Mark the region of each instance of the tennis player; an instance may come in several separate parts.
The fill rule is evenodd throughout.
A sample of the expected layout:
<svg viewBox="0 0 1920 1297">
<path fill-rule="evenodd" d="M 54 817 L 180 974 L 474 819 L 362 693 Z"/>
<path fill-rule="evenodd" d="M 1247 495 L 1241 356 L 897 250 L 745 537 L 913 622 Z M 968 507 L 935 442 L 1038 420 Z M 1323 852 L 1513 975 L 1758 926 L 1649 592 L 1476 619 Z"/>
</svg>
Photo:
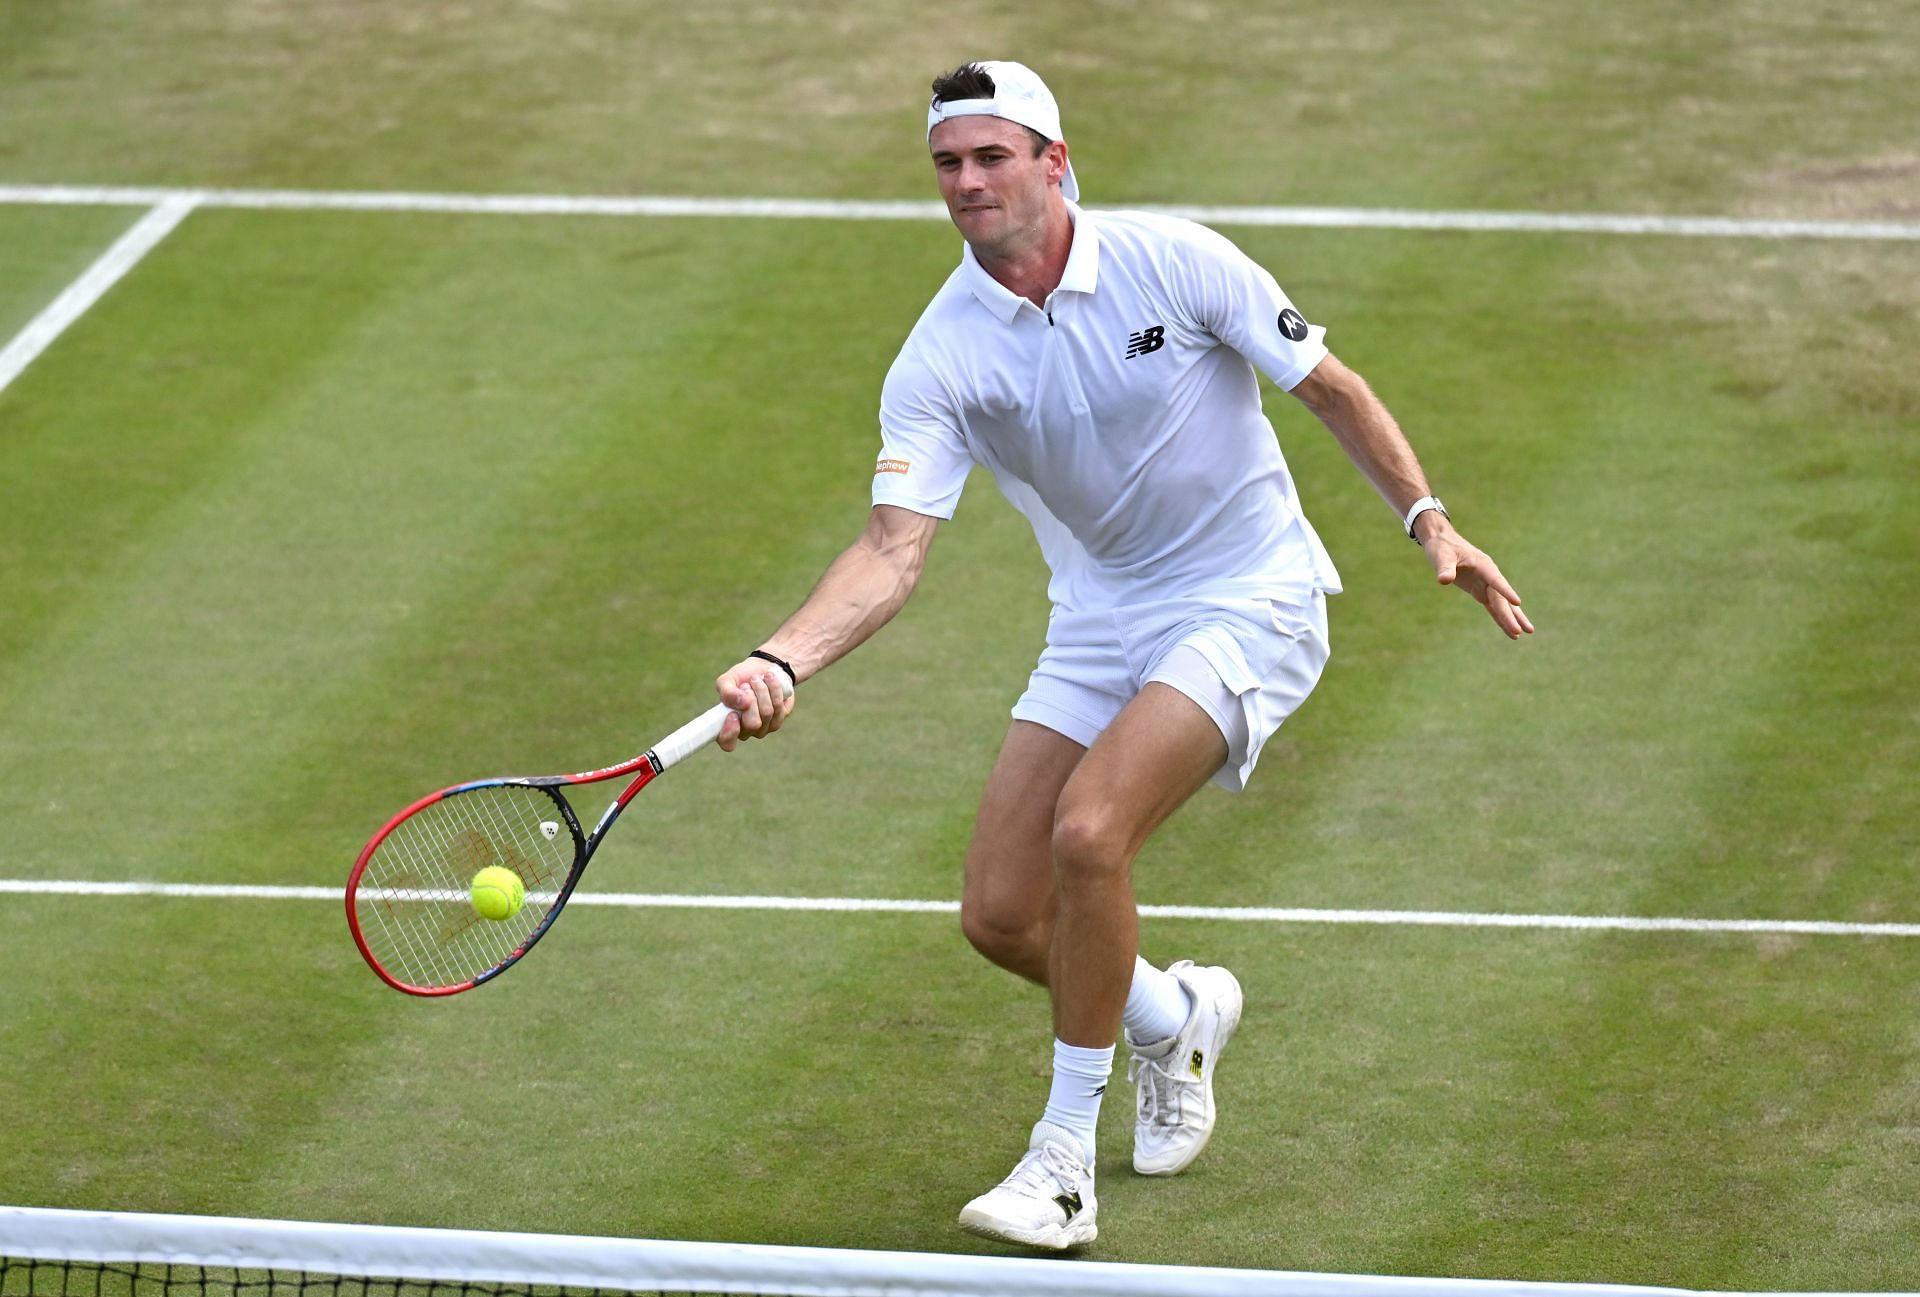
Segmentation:
<svg viewBox="0 0 1920 1297">
<path fill-rule="evenodd" d="M 1133 1167 L 1147 1176 L 1179 1173 L 1204 1149 L 1215 1123 L 1214 1070 L 1240 1019 L 1243 990 L 1228 969 L 1183 960 L 1164 970 L 1140 960 L 1130 865 L 1151 833 L 1206 782 L 1240 791 L 1268 739 L 1314 688 L 1328 657 L 1326 596 L 1341 589 L 1334 565 L 1306 518 L 1261 399 L 1256 370 L 1297 398 L 1326 425 L 1429 560 L 1440 584 L 1466 589 L 1511 639 L 1534 629 L 1495 563 L 1456 532 L 1392 416 L 1266 272 L 1215 231 L 1169 216 L 1082 210 L 1055 99 L 1036 74 L 1017 62 L 970 63 L 934 81 L 927 137 L 940 192 L 964 241 L 960 262 L 907 338 L 884 383 L 872 510 L 862 536 L 831 564 L 808 600 L 752 655 L 717 678 L 719 697 L 742 712 L 719 739 L 723 748 L 776 731 L 791 710 L 778 672 L 799 684 L 848 653 L 896 614 L 913 591 L 938 524 L 952 515 L 971 466 L 982 464 L 1032 527 L 1051 572 L 1047 641 L 988 780 L 965 864 L 962 930 L 987 959 L 1050 990 L 1055 1041 L 1051 1094 L 1011 1175 L 962 1209 L 964 1229 L 1016 1243 L 1063 1250 L 1096 1237 L 1095 1127 L 1122 1031 L 1137 1095 Z"/>
</svg>

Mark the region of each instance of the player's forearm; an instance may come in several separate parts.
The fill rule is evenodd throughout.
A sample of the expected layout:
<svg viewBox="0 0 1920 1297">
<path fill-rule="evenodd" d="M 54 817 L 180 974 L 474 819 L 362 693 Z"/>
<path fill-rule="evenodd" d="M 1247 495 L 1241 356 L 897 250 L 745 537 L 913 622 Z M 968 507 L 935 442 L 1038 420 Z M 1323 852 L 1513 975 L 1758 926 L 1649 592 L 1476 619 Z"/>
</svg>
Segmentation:
<svg viewBox="0 0 1920 1297">
<path fill-rule="evenodd" d="M 801 681 L 819 672 L 865 641 L 897 613 L 910 595 L 918 575 L 893 559 L 855 545 L 834 561 L 803 605 L 767 640 L 766 649 L 789 662 Z"/>
<path fill-rule="evenodd" d="M 924 524 L 889 528 L 876 521 L 830 565 L 805 602 L 765 643 L 765 649 L 789 662 L 801 681 L 819 672 L 860 645 L 899 612 L 917 584 L 931 539 L 933 519 L 924 519 Z"/>
<path fill-rule="evenodd" d="M 1415 501 L 1430 493 L 1427 479 L 1411 445 L 1390 412 L 1360 376 L 1331 356 L 1293 391 L 1331 432 L 1356 467 L 1395 512 L 1402 515 Z"/>
</svg>

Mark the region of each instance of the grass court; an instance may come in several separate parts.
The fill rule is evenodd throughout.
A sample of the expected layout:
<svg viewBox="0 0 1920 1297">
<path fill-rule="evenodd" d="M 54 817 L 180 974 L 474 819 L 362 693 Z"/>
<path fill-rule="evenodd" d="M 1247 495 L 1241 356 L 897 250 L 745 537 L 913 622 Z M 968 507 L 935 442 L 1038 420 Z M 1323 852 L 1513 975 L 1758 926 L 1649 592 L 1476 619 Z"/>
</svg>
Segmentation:
<svg viewBox="0 0 1920 1297">
<path fill-rule="evenodd" d="M 392 809 L 461 777 L 583 769 L 626 757 L 709 704 L 711 677 L 772 629 L 863 521 L 884 369 L 959 249 L 939 223 L 208 210 L 194 213 L 0 395 L 0 878 L 332 885 Z M 1267 399 L 1307 508 L 1342 570 L 1329 671 L 1240 799 L 1205 790 L 1151 842 L 1135 873 L 1144 903 L 1914 922 L 1920 809 L 1920 242 L 1223 227 L 1395 409 L 1464 533 L 1499 559 L 1540 630 L 1515 646 L 1428 570 L 1331 439 L 1284 393 Z M 668 6 L 80 1 L 0 5 L 0 184 L 932 199 L 918 134 L 927 80 L 966 57 L 1019 57 L 1049 78 L 1090 204 L 1298 204 L 1904 220 L 1920 219 L 1920 101 L 1907 70 L 1920 12 L 1905 4 L 1166 6 Z M 9 1203 L 919 1250 L 988 1250 L 952 1225 L 958 1205 L 1002 1175 L 1046 1092 L 1045 1000 L 973 956 L 949 915 L 572 908 L 526 964 L 475 994 L 424 1004 L 381 987 L 327 902 L 6 896 L 0 910 L 0 1197 Z M 1147 921 L 1147 956 L 1228 963 L 1248 988 L 1247 1020 L 1221 1070 L 1218 1142 L 1187 1176 L 1147 1183 L 1125 1171 L 1130 1092 L 1106 1104 L 1099 1259 L 1782 1290 L 1919 1287 L 1920 939 Z M 978 793 L 1045 628 L 1044 573 L 1025 526 L 978 474 L 900 620 L 816 683 L 773 743 L 692 761 L 643 795 L 587 873 L 585 891 L 950 899 Z M 140 216 L 137 208 L 0 204 L 0 346 Z"/>
</svg>

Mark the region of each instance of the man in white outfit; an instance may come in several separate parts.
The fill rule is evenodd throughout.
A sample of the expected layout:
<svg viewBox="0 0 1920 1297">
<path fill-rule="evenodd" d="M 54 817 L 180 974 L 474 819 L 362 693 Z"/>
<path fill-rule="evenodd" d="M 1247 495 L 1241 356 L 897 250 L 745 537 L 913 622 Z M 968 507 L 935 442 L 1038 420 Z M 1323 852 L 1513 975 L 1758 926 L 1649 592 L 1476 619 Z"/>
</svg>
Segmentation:
<svg viewBox="0 0 1920 1297">
<path fill-rule="evenodd" d="M 964 1229 L 1011 1242 L 1061 1250 L 1095 1238 L 1094 1128 L 1122 1029 L 1138 1089 L 1133 1167 L 1146 1175 L 1174 1175 L 1199 1155 L 1214 1127 L 1213 1070 L 1241 1015 L 1242 989 L 1228 970 L 1181 961 L 1162 971 L 1140 959 L 1130 865 L 1152 831 L 1208 780 L 1238 792 L 1269 737 L 1314 687 L 1328 655 L 1325 596 L 1340 589 L 1335 567 L 1304 515 L 1259 392 L 1256 368 L 1318 415 L 1424 551 L 1440 582 L 1467 589 L 1511 639 L 1534 629 L 1495 564 L 1456 532 L 1395 421 L 1359 376 L 1339 362 L 1270 275 L 1211 229 L 1165 216 L 1082 210 L 1055 102 L 1039 77 L 1017 62 L 971 63 L 935 80 L 927 134 L 941 193 L 965 242 L 961 261 L 907 338 L 884 383 L 872 512 L 862 536 L 830 566 L 803 606 L 715 687 L 739 713 L 720 738 L 722 748 L 777 730 L 794 704 L 782 693 L 845 655 L 896 614 L 913 590 L 938 523 L 952 515 L 970 467 L 981 463 L 1032 527 L 1051 571 L 1048 638 L 984 791 L 965 866 L 962 929 L 991 961 L 1049 989 L 1055 1038 L 1052 1092 L 1014 1172 L 961 1211 Z"/>
</svg>

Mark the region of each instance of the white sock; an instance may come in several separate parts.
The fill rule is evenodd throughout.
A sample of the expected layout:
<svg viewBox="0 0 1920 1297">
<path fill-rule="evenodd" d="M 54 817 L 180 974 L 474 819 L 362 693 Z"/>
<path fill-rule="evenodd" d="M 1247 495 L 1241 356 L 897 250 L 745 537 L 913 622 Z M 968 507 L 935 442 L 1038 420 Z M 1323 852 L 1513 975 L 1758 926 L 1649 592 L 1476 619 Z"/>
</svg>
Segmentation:
<svg viewBox="0 0 1920 1297">
<path fill-rule="evenodd" d="M 1089 1165 L 1094 1161 L 1095 1135 L 1101 1102 L 1111 1072 L 1115 1050 L 1112 1045 L 1102 1049 L 1075 1047 L 1055 1039 L 1051 1093 L 1042 1120 L 1071 1132 L 1081 1143 Z"/>
<path fill-rule="evenodd" d="M 1162 1041 L 1178 1033 L 1186 1023 L 1192 1009 L 1192 1000 L 1184 986 L 1168 972 L 1155 968 L 1137 955 L 1134 977 L 1123 1013 L 1123 1023 L 1130 1043 L 1146 1045 Z"/>
</svg>

